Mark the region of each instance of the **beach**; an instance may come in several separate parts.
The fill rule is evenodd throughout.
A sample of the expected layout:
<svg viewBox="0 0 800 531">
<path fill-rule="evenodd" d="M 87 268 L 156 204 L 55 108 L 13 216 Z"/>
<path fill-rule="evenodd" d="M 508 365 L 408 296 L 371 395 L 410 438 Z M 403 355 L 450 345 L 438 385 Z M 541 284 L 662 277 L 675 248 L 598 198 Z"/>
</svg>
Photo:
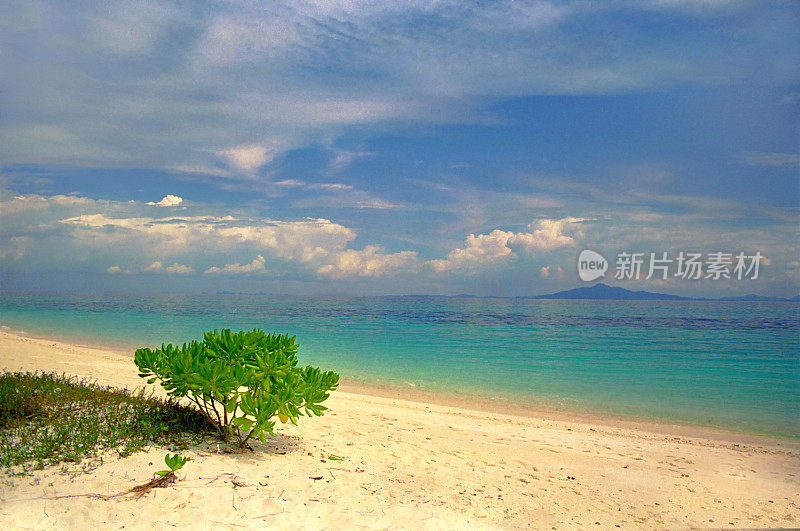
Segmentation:
<svg viewBox="0 0 800 531">
<path fill-rule="evenodd" d="M 233 455 L 212 444 L 182 452 L 190 460 L 179 473 L 181 480 L 165 489 L 157 489 L 139 500 L 110 496 L 149 480 L 163 465 L 164 448 L 153 448 L 121 459 L 109 451 L 94 459 L 50 467 L 27 476 L 3 476 L 0 488 L 0 523 L 11 528 L 123 528 L 222 527 L 414 529 L 509 528 L 716 528 L 797 527 L 800 513 L 800 446 L 794 441 L 697 428 L 559 414 L 503 412 L 501 408 L 462 407 L 395 392 L 377 392 L 345 382 L 325 404 L 331 409 L 322 417 L 301 421 L 299 426 L 279 425 L 278 437 L 253 445 L 253 451 Z M 100 384 L 131 388 L 142 386 L 130 352 L 72 344 L 2 331 L 0 335 L 0 370 L 50 371 L 94 379 Z"/>
</svg>

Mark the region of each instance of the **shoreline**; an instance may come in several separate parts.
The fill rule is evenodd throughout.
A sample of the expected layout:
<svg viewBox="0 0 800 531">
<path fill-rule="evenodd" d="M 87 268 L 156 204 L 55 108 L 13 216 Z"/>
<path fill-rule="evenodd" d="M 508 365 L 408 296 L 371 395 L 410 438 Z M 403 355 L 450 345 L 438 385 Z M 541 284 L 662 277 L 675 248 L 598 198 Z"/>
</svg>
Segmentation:
<svg viewBox="0 0 800 531">
<path fill-rule="evenodd" d="M 301 529 L 346 528 L 492 529 L 503 528 L 600 528 L 797 527 L 800 519 L 800 448 L 786 441 L 706 436 L 696 430 L 686 435 L 670 426 L 624 425 L 571 416 L 563 419 L 479 410 L 376 394 L 358 394 L 365 389 L 345 386 L 331 394 L 325 416 L 276 427 L 277 437 L 253 445 L 253 452 L 228 454 L 212 443 L 182 451 L 189 461 L 182 471 L 183 480 L 142 500 L 98 499 L 91 496 L 122 492 L 151 478 L 167 450 L 157 447 L 122 458 L 110 451 L 81 463 L 46 467 L 25 477 L 6 475 L 0 485 L 0 526 L 22 521 L 34 529 L 93 527 L 100 528 L 188 527 L 235 526 Z M 128 354 L 11 334 L 0 331 L 0 369 L 56 372 L 89 378 L 102 385 L 131 388 L 144 387 Z"/>
<path fill-rule="evenodd" d="M 561 422 L 573 422 L 644 431 L 655 434 L 672 434 L 687 437 L 702 438 L 728 442 L 745 442 L 750 444 L 783 445 L 800 449 L 800 439 L 756 432 L 735 430 L 684 423 L 660 422 L 652 418 L 605 414 L 588 411 L 554 409 L 513 403 L 500 398 L 496 400 L 471 396 L 464 396 L 420 389 L 408 389 L 404 387 L 387 384 L 367 383 L 350 379 L 343 379 L 338 389 L 354 394 L 400 400 L 411 402 L 456 408 L 472 412 L 480 412 Z"/>
<path fill-rule="evenodd" d="M 573 421 L 648 431 L 654 433 L 706 438 L 724 441 L 742 441 L 767 444 L 780 443 L 800 448 L 800 437 L 784 436 L 752 430 L 710 426 L 677 420 L 673 422 L 655 417 L 603 413 L 586 409 L 549 407 L 545 400 L 544 405 L 533 405 L 515 402 L 505 398 L 490 398 L 422 388 L 414 386 L 379 382 L 345 375 L 340 378 L 339 390 L 348 393 L 459 408 L 467 411 L 491 413 L 568 422 Z M 0 333 L 43 341 L 60 343 L 74 347 L 109 351 L 133 359 L 133 352 L 138 346 L 125 342 L 97 342 L 80 335 L 31 333 L 2 326 Z"/>
</svg>

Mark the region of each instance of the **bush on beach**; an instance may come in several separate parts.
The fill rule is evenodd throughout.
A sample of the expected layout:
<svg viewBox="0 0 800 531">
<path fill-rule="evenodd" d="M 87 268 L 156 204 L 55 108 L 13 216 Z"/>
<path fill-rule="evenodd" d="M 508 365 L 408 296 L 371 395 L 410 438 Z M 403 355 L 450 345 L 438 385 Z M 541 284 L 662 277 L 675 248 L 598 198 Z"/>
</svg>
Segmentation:
<svg viewBox="0 0 800 531">
<path fill-rule="evenodd" d="M 266 434 L 274 436 L 275 417 L 296 424 L 301 414 L 321 416 L 327 408 L 321 404 L 338 385 L 339 376 L 335 373 L 308 366 L 304 368 L 298 366 L 296 337 L 287 334 L 267 333 L 259 329 L 235 332 L 226 329 L 206 332 L 202 341 L 193 341 L 182 346 L 164 345 L 157 349 L 142 348 L 135 351 L 135 361 L 141 376 L 151 383 L 159 380 L 170 396 L 189 398 L 215 425 L 224 442 L 234 438 L 245 448 L 252 437 L 257 437 L 264 442 Z"/>
</svg>

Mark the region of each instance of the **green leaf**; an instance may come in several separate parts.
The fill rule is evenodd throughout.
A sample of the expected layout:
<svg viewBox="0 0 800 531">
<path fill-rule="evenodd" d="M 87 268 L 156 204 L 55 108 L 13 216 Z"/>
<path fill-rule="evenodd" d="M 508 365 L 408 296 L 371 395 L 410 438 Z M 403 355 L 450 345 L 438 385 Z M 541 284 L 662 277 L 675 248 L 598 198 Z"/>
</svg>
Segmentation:
<svg viewBox="0 0 800 531">
<path fill-rule="evenodd" d="M 243 417 L 238 417 L 233 419 L 232 423 L 240 428 L 245 431 L 250 430 L 254 424 L 253 420 Z"/>
<path fill-rule="evenodd" d="M 237 406 L 238 402 L 238 393 L 235 393 L 227 402 L 225 406 L 226 411 L 229 413 L 233 413 Z"/>
</svg>

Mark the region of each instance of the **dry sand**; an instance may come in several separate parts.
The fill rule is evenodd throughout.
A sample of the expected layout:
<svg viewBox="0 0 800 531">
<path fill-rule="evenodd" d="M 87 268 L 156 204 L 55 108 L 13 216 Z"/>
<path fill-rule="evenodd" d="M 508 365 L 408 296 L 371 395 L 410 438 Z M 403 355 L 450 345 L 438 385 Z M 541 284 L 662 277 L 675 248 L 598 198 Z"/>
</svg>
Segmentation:
<svg viewBox="0 0 800 531">
<path fill-rule="evenodd" d="M 511 415 L 338 390 L 327 403 L 332 410 L 322 418 L 306 419 L 299 427 L 281 426 L 279 436 L 245 454 L 216 453 L 214 446 L 183 452 L 190 460 L 181 472 L 183 480 L 138 500 L 56 496 L 120 493 L 149 479 L 163 464 L 164 450 L 157 448 L 120 459 L 109 453 L 77 465 L 51 467 L 24 477 L 0 476 L 0 525 L 4 528 L 211 528 L 426 528 L 430 529 L 497 528 L 685 528 L 796 527 L 800 525 L 800 449 L 796 443 L 680 428 L 580 418 Z M 141 385 L 130 353 L 85 347 L 0 332 L 0 369 L 56 371 L 95 379 L 102 384 L 132 387 Z M 328 459 L 331 454 L 345 458 L 341 462 Z"/>
</svg>

